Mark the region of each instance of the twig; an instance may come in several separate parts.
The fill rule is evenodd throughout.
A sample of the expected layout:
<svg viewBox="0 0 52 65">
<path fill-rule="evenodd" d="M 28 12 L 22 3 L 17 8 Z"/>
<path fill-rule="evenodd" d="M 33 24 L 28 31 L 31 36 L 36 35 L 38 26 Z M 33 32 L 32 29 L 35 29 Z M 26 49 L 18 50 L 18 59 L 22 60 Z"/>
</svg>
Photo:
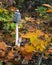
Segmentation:
<svg viewBox="0 0 52 65">
<path fill-rule="evenodd" d="M 40 65 L 42 61 L 42 59 L 44 55 L 44 53 L 42 53 L 40 57 L 38 59 L 38 65 Z"/>
</svg>

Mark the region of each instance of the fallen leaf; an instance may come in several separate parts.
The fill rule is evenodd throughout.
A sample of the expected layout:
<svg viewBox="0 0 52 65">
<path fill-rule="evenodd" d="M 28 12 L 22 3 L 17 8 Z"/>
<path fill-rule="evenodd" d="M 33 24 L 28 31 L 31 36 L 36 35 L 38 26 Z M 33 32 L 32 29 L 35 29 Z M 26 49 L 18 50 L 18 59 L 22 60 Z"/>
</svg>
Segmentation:
<svg viewBox="0 0 52 65">
<path fill-rule="evenodd" d="M 52 8 L 52 6 L 48 4 L 42 4 L 42 5 L 47 7 Z"/>
</svg>

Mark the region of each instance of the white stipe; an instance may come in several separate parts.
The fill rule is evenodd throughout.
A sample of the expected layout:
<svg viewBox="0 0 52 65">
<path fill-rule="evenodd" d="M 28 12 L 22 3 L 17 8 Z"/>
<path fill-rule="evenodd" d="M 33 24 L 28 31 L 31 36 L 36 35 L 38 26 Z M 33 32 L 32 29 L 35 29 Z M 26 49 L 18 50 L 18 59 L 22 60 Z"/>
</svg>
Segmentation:
<svg viewBox="0 0 52 65">
<path fill-rule="evenodd" d="M 17 41 L 19 40 L 18 35 L 18 23 L 16 23 L 16 45 L 19 46 L 20 46 L 19 42 Z"/>
</svg>

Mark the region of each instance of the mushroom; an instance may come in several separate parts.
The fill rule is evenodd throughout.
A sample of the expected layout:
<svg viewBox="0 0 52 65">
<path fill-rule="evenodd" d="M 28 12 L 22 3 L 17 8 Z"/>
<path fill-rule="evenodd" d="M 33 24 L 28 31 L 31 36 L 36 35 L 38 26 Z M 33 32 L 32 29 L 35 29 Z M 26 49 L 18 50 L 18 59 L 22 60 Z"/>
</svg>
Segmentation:
<svg viewBox="0 0 52 65">
<path fill-rule="evenodd" d="M 13 20 L 16 24 L 16 45 L 19 46 L 20 46 L 20 43 L 17 41 L 19 41 L 18 34 L 18 30 L 19 32 L 18 27 L 19 22 L 20 24 L 21 19 L 21 15 L 19 11 L 20 10 L 16 10 L 16 12 L 15 12 Z"/>
</svg>

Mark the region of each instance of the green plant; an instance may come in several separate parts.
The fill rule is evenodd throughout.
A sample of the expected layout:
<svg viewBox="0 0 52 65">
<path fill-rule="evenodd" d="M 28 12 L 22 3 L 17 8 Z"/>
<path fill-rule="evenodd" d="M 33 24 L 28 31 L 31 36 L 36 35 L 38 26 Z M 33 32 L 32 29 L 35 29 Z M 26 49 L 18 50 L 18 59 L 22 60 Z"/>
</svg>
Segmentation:
<svg viewBox="0 0 52 65">
<path fill-rule="evenodd" d="M 50 18 L 50 15 L 46 12 L 47 10 L 47 8 L 42 6 L 37 8 L 38 9 L 38 13 L 40 17 L 46 18 Z"/>
<path fill-rule="evenodd" d="M 40 15 L 41 13 L 42 16 L 46 14 L 46 12 L 47 8 L 40 6 L 42 7 L 39 7 L 37 8 Z"/>
<path fill-rule="evenodd" d="M 13 12 L 10 12 L 10 11 L 3 8 L 0 8 L 0 21 L 2 21 L 7 22 L 11 20 L 13 16 Z"/>
</svg>

